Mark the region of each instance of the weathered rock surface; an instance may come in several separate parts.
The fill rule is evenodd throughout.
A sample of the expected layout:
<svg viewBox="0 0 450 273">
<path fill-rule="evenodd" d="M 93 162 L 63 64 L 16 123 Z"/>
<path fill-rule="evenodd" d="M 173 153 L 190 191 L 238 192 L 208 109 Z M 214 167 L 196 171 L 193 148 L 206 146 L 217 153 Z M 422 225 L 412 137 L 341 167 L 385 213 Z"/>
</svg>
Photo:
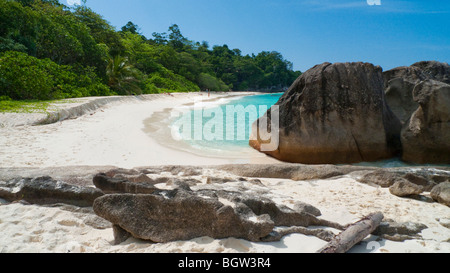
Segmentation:
<svg viewBox="0 0 450 273">
<path fill-rule="evenodd" d="M 107 195 L 97 199 L 94 204 L 94 209 L 97 214 L 130 233 L 133 237 L 160 243 L 181 240 L 187 240 L 208 235 L 213 238 L 221 238 L 234 237 L 257 241 L 261 238 L 266 236 L 274 229 L 274 224 L 267 215 L 260 217 L 255 217 L 254 221 L 242 218 L 229 206 L 225 206 L 217 200 L 211 200 L 193 195 L 183 191 L 176 190 L 171 192 L 162 192 L 158 194 L 137 195 L 125 194 Z"/>
<path fill-rule="evenodd" d="M 209 166 L 207 168 L 225 171 L 239 176 L 261 178 L 273 178 L 290 179 L 298 181 L 300 180 L 304 180 L 327 179 L 347 175 L 353 172 L 357 172 L 372 171 L 376 169 L 372 167 L 348 166 L 324 165 L 314 165 L 292 164 L 248 164 L 242 165 L 231 165 Z"/>
<path fill-rule="evenodd" d="M 154 180 L 149 177 L 143 173 L 139 172 L 140 171 L 133 169 L 129 169 L 131 170 L 125 169 L 120 168 L 118 169 L 114 169 L 107 171 L 109 172 L 104 173 L 105 176 L 112 178 L 128 180 L 128 181 L 138 183 L 154 183 Z"/>
<path fill-rule="evenodd" d="M 138 168 L 137 170 L 145 174 L 159 174 L 165 172 L 173 174 L 171 175 L 190 176 L 197 176 L 202 174 L 202 169 L 204 168 L 197 166 L 181 166 L 173 165 L 171 166 L 162 166 L 146 167 Z"/>
<path fill-rule="evenodd" d="M 450 182 L 444 182 L 434 187 L 432 191 L 431 192 L 431 197 L 436 201 L 450 207 Z"/>
<path fill-rule="evenodd" d="M 408 67 L 400 67 L 381 73 L 381 68 L 365 63 L 326 63 L 313 67 L 298 78 L 277 104 L 280 108 L 280 136 L 278 149 L 274 151 L 264 151 L 262 147 L 266 143 L 258 134 L 259 126 L 266 124 L 260 119 L 253 126 L 252 139 L 249 144 L 254 148 L 283 161 L 310 164 L 324 164 L 351 163 L 363 161 L 373 161 L 390 157 L 403 150 L 402 159 L 407 162 L 420 163 L 433 163 L 450 164 L 450 158 L 450 71 L 450 66 L 445 63 L 429 61 L 416 63 Z M 263 117 L 268 119 L 269 129 L 272 115 L 270 111 Z"/>
<path fill-rule="evenodd" d="M 16 167 L 0 168 L 0 181 L 9 181 L 15 179 L 24 177 L 31 178 L 36 178 L 46 176 L 50 176 L 55 180 L 62 181 L 69 184 L 73 185 L 82 186 L 92 186 L 93 178 L 96 174 L 106 172 L 110 170 L 116 168 L 113 166 L 67 166 L 63 167 L 29 168 Z"/>
<path fill-rule="evenodd" d="M 399 117 L 403 124 L 401 139 L 404 161 L 416 163 L 441 163 L 446 164 L 450 163 L 450 145 L 448 140 L 450 135 L 450 66 L 446 63 L 442 63 L 434 61 L 429 61 L 425 62 L 418 62 L 409 67 L 400 67 L 384 72 L 386 99 L 393 112 Z"/>
<path fill-rule="evenodd" d="M 405 197 L 422 194 L 421 193 L 423 192 L 423 187 L 417 185 L 410 182 L 405 179 L 395 182 L 389 189 L 390 193 L 397 196 L 401 197 Z"/>
<path fill-rule="evenodd" d="M 114 193 L 139 193 L 146 194 L 153 193 L 157 188 L 150 184 L 144 182 L 138 183 L 140 182 L 132 182 L 126 179 L 122 178 L 113 178 L 109 177 L 105 174 L 99 174 L 94 177 L 93 182 L 96 187 L 100 189 L 105 193 L 109 194 Z"/>
<path fill-rule="evenodd" d="M 358 181 L 366 184 L 373 185 L 377 185 L 382 187 L 385 188 L 391 187 L 393 185 L 402 178 L 400 174 L 394 172 L 390 172 L 385 170 L 380 169 L 372 172 L 370 172 L 362 176 Z"/>
<path fill-rule="evenodd" d="M 418 102 L 420 106 L 413 114 L 402 130 L 401 138 L 403 149 L 403 154 L 402 159 L 407 162 L 424 163 L 435 163 L 450 164 L 450 85 L 440 82 L 431 80 L 427 80 L 417 85 L 414 90 L 414 100 Z"/>
<path fill-rule="evenodd" d="M 436 182 L 433 181 L 433 178 L 428 178 L 428 179 L 423 176 L 416 174 L 412 173 L 408 173 L 404 175 L 403 174 L 403 178 L 410 182 L 410 183 L 414 184 L 423 188 L 423 192 L 424 191 L 430 192 L 431 191 L 433 187 L 437 185 Z"/>
<path fill-rule="evenodd" d="M 265 198 L 255 198 L 236 192 L 205 190 L 194 192 L 186 187 L 167 191 L 156 191 L 152 194 L 123 194 L 105 195 L 95 200 L 94 211 L 100 216 L 114 224 L 117 244 L 127 239 L 127 233 L 136 238 L 158 242 L 166 242 L 191 239 L 204 236 L 215 238 L 225 238 L 232 237 L 246 239 L 252 241 L 259 241 L 270 236 L 275 226 L 301 226 L 306 227 L 311 225 L 330 226 L 337 228 L 343 228 L 338 224 L 317 218 L 307 211 L 319 211 L 311 206 L 303 206 L 299 211 L 290 209 L 284 206 L 280 206 Z"/>
<path fill-rule="evenodd" d="M 386 103 L 383 88 L 382 68 L 366 63 L 325 63 L 316 66 L 309 70 L 299 77 L 285 94 L 281 98 L 277 104 L 280 108 L 280 131 L 279 148 L 275 151 L 263 152 L 283 161 L 298 163 L 315 164 L 325 164 L 352 163 L 364 161 L 374 161 L 392 157 L 397 153 L 400 147 L 400 136 L 401 124 Z M 263 140 L 259 139 L 250 141 L 250 145 L 260 151 Z M 253 126 L 253 137 L 257 136 L 259 120 Z M 266 115 L 269 125 L 271 115 L 269 111 Z"/>
<path fill-rule="evenodd" d="M 400 120 L 404 124 L 417 109 L 420 105 L 414 101 L 412 94 L 415 86 L 422 81 L 428 79 L 428 78 L 420 68 L 412 66 L 410 67 L 403 66 L 405 67 L 398 67 L 383 73 L 385 88 L 386 100 L 389 106 L 394 113 Z"/>
<path fill-rule="evenodd" d="M 414 112 L 418 109 L 419 105 L 413 98 L 413 91 L 417 84 L 426 80 L 434 80 L 450 84 L 450 66 L 447 64 L 434 61 L 427 61 L 425 62 L 419 62 L 407 67 L 398 67 L 383 73 L 385 85 L 386 100 L 391 109 L 401 121 L 404 125 L 407 122 Z"/>
<path fill-rule="evenodd" d="M 412 65 L 413 67 L 417 67 L 422 70 L 427 78 L 435 80 L 450 84 L 450 64 L 434 61 L 421 61 L 423 62 L 418 62 Z"/>
<path fill-rule="evenodd" d="M 147 174 L 154 174 L 169 173 L 173 175 L 181 174 L 183 176 L 198 176 L 203 174 L 207 170 L 211 170 L 212 172 L 221 171 L 241 177 L 256 178 L 276 178 L 298 180 L 303 180 L 326 179 L 349 174 L 353 172 L 364 171 L 372 171 L 378 169 L 374 167 L 353 166 L 349 165 L 344 166 L 328 165 L 315 165 L 293 164 L 284 163 L 282 164 L 235 164 L 223 165 L 205 166 L 201 167 L 197 166 L 165 166 L 143 167 L 136 169 L 140 172 Z M 230 182 L 234 179 L 230 177 L 221 178 L 213 178 L 210 182 L 215 182 L 223 183 Z"/>
<path fill-rule="evenodd" d="M 296 202 L 294 205 L 294 209 L 291 209 L 286 206 L 277 204 L 268 198 L 261 196 L 255 196 L 238 192 L 219 190 L 198 190 L 196 193 L 202 196 L 208 196 L 211 198 L 219 198 L 219 200 L 227 200 L 232 203 L 236 207 L 240 207 L 240 213 L 244 212 L 251 217 L 252 214 L 259 215 L 268 214 L 276 226 L 301 226 L 306 227 L 312 225 L 317 225 L 334 226 L 338 228 L 342 227 L 315 217 L 321 215 L 320 210 L 311 205 L 301 202 Z M 246 206 L 248 209 L 243 210 Z"/>
<path fill-rule="evenodd" d="M 104 193 L 98 189 L 94 188 L 76 186 L 52 179 L 50 176 L 33 178 L 17 178 L 7 182 L 0 182 L 0 198 L 10 201 L 16 201 L 23 200 L 33 204 L 40 204 L 38 205 L 61 203 L 84 207 L 92 206 L 95 199 L 103 195 Z"/>
<path fill-rule="evenodd" d="M 113 230 L 114 242 L 115 245 L 121 244 L 123 242 L 127 240 L 134 235 L 131 234 L 127 231 L 123 229 L 118 225 L 112 225 Z"/>
<path fill-rule="evenodd" d="M 375 230 L 373 234 L 389 240 L 396 241 L 402 241 L 421 238 L 420 234 L 423 230 L 428 228 L 426 225 L 418 223 L 408 222 L 403 223 L 389 222 L 382 222 L 379 227 Z"/>
<path fill-rule="evenodd" d="M 380 186 L 384 188 L 388 188 L 392 186 L 397 182 L 401 182 L 406 181 L 422 188 L 423 191 L 431 191 L 431 189 L 439 183 L 448 179 L 450 179 L 450 172 L 444 168 L 441 170 L 433 168 L 420 168 L 416 169 L 406 168 L 400 169 L 379 169 L 374 171 L 370 171 L 361 176 L 358 180 L 359 182 L 371 185 L 375 185 Z"/>
<path fill-rule="evenodd" d="M 297 201 L 297 202 L 294 206 L 294 211 L 300 212 L 301 211 L 311 214 L 318 217 L 322 215 L 319 209 L 309 204 Z"/>
<path fill-rule="evenodd" d="M 114 193 L 135 193 L 148 194 L 152 193 L 157 189 L 154 185 L 162 183 L 169 185 L 176 185 L 180 183 L 184 183 L 192 186 L 201 183 L 199 180 L 191 178 L 182 178 L 161 176 L 153 179 L 147 176 L 145 172 L 133 169 L 129 170 L 123 169 L 112 169 L 105 173 L 97 174 L 93 179 L 94 185 L 104 192 L 109 194 Z"/>
</svg>

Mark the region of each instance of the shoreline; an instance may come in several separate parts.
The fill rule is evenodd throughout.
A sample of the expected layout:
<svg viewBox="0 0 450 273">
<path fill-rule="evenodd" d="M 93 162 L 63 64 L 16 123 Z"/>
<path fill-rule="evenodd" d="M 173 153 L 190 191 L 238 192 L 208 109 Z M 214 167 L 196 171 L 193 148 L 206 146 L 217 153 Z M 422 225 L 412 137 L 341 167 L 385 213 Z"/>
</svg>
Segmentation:
<svg viewBox="0 0 450 273">
<path fill-rule="evenodd" d="M 175 140 L 172 136 L 171 127 L 171 123 L 174 117 L 172 115 L 175 110 L 180 113 L 191 111 L 195 104 L 191 102 L 174 107 L 166 108 L 161 111 L 154 112 L 153 115 L 144 120 L 144 131 L 151 137 L 157 141 L 157 143 L 165 147 L 183 152 L 186 152 L 197 156 L 214 159 L 224 159 L 229 161 L 229 163 L 250 164 L 263 164 L 267 163 L 276 164 L 282 164 L 282 162 L 255 150 L 249 146 L 247 147 L 233 147 L 233 151 L 221 149 L 215 151 L 210 148 L 206 150 L 194 147 L 182 140 Z M 259 95 L 257 94 L 239 94 L 228 96 L 202 100 L 202 104 L 204 104 L 208 107 L 212 108 L 230 101 L 240 99 L 249 95 Z M 202 109 L 206 106 L 202 105 Z"/>
<path fill-rule="evenodd" d="M 159 130 L 168 123 L 154 124 L 155 119 L 162 119 L 169 109 L 191 103 L 208 94 L 202 93 L 176 93 L 171 96 L 164 94 L 150 96 L 145 100 L 131 99 L 109 103 L 93 111 L 76 118 L 41 126 L 26 125 L 0 128 L 0 182 L 20 177 L 38 177 L 47 175 L 70 184 L 86 187 L 93 187 L 92 178 L 95 174 L 118 168 L 132 169 L 147 166 L 155 169 L 154 177 L 169 177 L 177 179 L 191 177 L 201 182 L 193 186 L 193 190 L 207 188 L 240 192 L 244 190 L 259 195 L 268 196 L 278 203 L 290 207 L 298 200 L 318 207 L 322 212 L 322 219 L 348 224 L 374 211 L 382 211 L 386 218 L 399 222 L 408 221 L 422 223 L 429 227 L 421 233 L 422 239 L 395 242 L 370 236 L 350 251 L 358 253 L 409 252 L 450 252 L 450 208 L 445 205 L 407 198 L 400 198 L 389 193 L 389 189 L 362 183 L 357 181 L 364 172 L 381 169 L 377 167 L 323 165 L 273 164 L 272 158 L 261 157 L 259 162 L 251 162 L 252 157 L 238 161 L 228 158 L 219 158 L 200 156 L 161 144 L 154 131 Z M 286 235 L 280 242 L 266 243 L 255 243 L 236 238 L 218 239 L 203 237 L 187 241 L 156 244 L 132 238 L 119 245 L 115 245 L 111 226 L 93 213 L 92 208 L 85 209 L 64 205 L 42 206 L 26 204 L 22 202 L 10 203 L 0 199 L 0 252 L 39 252 L 52 253 L 74 252 L 169 253 L 173 252 L 192 253 L 274 253 L 278 252 L 301 253 L 312 253 L 324 246 L 325 242 L 314 237 L 297 234 Z M 210 176 L 226 181 L 232 178 L 231 182 L 208 183 Z M 171 189 L 176 185 L 164 183 L 156 185 L 162 189 Z M 391 168 L 405 171 L 421 168 L 422 166 Z M 202 168 L 201 173 L 188 175 L 190 168 Z M 228 94 L 211 94 L 212 100 L 224 98 Z M 239 178 L 257 178 L 261 183 L 252 183 Z M 380 243 L 376 249 L 369 248 L 372 242 Z M 444 172 L 449 173 L 450 168 L 442 167 Z M 147 128 L 150 121 L 155 128 Z M 427 166 L 429 172 L 435 168 Z M 239 169 L 245 165 L 249 169 Z M 429 199 L 429 191 L 424 196 Z M 292 172 L 291 167 L 299 168 Z"/>
<path fill-rule="evenodd" d="M 207 93 L 182 93 L 146 95 L 139 99 L 139 97 L 125 97 L 103 105 L 78 116 L 74 119 L 68 119 L 45 125 L 38 126 L 26 125 L 0 128 L 1 135 L 0 142 L 0 161 L 2 167 L 52 167 L 74 165 L 102 166 L 109 165 L 132 168 L 137 166 L 160 165 L 181 165 L 186 164 L 193 165 L 243 163 L 262 163 L 275 162 L 270 158 L 255 151 L 253 155 L 264 160 L 253 161 L 248 157 L 246 162 L 236 158 L 209 157 L 202 155 L 191 154 L 185 150 L 179 150 L 162 145 L 153 137 L 145 132 L 145 121 L 154 115 L 168 109 L 192 103 L 199 99 L 204 99 Z M 227 93 L 211 93 L 210 100 L 255 94 L 250 92 L 241 92 Z M 28 115 L 20 113 L 19 117 Z"/>
</svg>

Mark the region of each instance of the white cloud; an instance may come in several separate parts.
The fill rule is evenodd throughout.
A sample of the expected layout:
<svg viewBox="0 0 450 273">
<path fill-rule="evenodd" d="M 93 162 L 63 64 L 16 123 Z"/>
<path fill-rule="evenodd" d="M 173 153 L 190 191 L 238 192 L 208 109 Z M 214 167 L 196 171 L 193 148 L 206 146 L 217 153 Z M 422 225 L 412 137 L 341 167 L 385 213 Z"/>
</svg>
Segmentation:
<svg viewBox="0 0 450 273">
<path fill-rule="evenodd" d="M 67 0 L 67 4 L 71 6 L 77 5 L 81 5 L 81 0 Z"/>
</svg>

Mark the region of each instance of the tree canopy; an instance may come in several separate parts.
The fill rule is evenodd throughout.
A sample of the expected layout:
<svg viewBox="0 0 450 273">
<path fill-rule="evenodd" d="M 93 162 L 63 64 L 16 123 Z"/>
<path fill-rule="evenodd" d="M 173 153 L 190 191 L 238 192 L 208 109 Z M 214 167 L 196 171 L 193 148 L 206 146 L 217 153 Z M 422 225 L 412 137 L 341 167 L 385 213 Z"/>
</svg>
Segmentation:
<svg viewBox="0 0 450 273">
<path fill-rule="evenodd" d="M 288 87 L 302 72 L 293 71 L 293 65 L 278 52 L 274 51 L 243 56 L 240 49 L 231 49 L 226 45 L 210 47 L 207 41 L 196 42 L 184 37 L 179 26 L 175 24 L 171 25 L 165 33 L 153 33 L 151 39 L 142 35 L 140 27 L 131 21 L 118 31 L 100 15 L 83 5 L 70 8 L 54 0 L 0 0 L 0 96 L 16 99 L 46 99 L 82 96 L 120 94 L 118 95 L 194 91 L 207 89 L 215 91 L 245 90 L 282 90 Z M 40 79 L 33 82 L 36 77 Z"/>
</svg>

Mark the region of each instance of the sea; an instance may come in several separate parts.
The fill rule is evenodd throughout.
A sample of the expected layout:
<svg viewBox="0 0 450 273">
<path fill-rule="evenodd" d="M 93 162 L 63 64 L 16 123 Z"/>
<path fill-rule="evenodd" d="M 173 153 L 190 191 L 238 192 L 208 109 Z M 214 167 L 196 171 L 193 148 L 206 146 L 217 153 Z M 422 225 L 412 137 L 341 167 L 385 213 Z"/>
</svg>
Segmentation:
<svg viewBox="0 0 450 273">
<path fill-rule="evenodd" d="M 204 101 L 200 102 L 196 105 L 190 107 L 190 111 L 185 113 L 179 118 L 174 120 L 171 124 L 172 135 L 188 144 L 195 150 L 200 150 L 215 155 L 219 154 L 238 155 L 240 151 L 243 151 L 249 148 L 249 142 L 252 124 L 267 112 L 272 106 L 278 102 L 283 93 L 266 93 L 256 95 L 227 98 L 212 102 Z"/>
</svg>

